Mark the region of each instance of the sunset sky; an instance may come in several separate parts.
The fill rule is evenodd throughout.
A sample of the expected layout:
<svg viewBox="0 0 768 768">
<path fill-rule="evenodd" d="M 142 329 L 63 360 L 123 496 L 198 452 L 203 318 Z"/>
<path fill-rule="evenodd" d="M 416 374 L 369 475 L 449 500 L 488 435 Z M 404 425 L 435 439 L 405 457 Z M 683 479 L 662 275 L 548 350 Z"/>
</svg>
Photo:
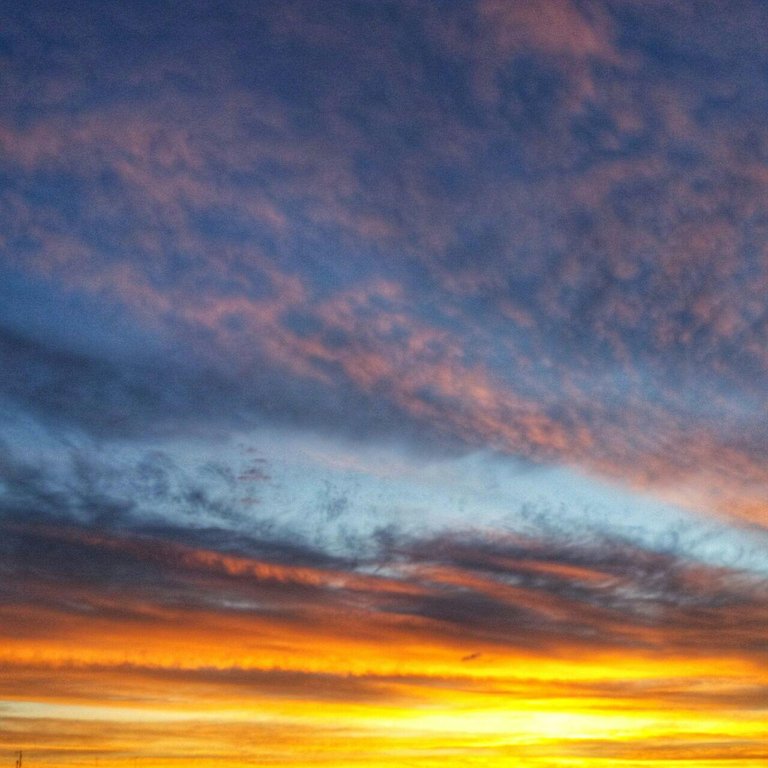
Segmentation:
<svg viewBox="0 0 768 768">
<path fill-rule="evenodd" d="M 764 768 L 768 763 L 768 1 L 740 0 L 17 0 L 0 9 L 0 768 L 23 756 L 23 768 L 403 768 Z"/>
</svg>

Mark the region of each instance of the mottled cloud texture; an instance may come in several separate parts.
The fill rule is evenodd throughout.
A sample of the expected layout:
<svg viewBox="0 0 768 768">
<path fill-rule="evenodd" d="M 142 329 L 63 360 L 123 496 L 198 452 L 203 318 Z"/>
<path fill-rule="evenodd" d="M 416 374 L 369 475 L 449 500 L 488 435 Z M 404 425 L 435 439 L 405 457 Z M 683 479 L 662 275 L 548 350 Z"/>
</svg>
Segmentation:
<svg viewBox="0 0 768 768">
<path fill-rule="evenodd" d="M 761 765 L 767 759 L 757 723 L 766 706 L 768 428 L 768 6 L 756 0 L 669 4 L 650 0 L 420 0 L 150 3 L 73 1 L 12 3 L 0 12 L 0 605 L 3 641 L 0 742 L 5 750 L 37 744 L 39 765 L 79 765 L 93 757 L 168 766 L 227 759 L 285 765 L 445 765 L 516 759 L 520 765 L 555 766 L 558 755 L 589 764 Z M 501 701 L 517 706 L 519 731 L 502 741 Z M 122 710 L 109 740 L 86 724 Z M 337 722 L 309 717 L 319 700 Z M 467 741 L 451 740 L 466 712 Z M 266 712 L 247 729 L 241 713 Z"/>
</svg>

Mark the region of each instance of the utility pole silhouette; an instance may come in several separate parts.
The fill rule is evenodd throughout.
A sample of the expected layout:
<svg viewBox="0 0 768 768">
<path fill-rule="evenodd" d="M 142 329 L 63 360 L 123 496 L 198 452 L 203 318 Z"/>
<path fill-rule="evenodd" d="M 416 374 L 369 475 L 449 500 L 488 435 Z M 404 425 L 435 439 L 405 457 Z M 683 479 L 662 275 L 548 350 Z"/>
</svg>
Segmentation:
<svg viewBox="0 0 768 768">
<path fill-rule="evenodd" d="M 15 768 L 22 768 L 22 751 L 19 751 L 18 756 L 18 757 L 15 764 Z"/>
</svg>

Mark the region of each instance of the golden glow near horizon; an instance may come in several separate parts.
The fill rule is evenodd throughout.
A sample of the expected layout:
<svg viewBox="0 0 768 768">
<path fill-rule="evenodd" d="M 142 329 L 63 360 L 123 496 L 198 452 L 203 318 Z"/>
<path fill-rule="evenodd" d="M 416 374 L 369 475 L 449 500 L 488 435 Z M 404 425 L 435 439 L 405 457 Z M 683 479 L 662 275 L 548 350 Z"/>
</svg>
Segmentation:
<svg viewBox="0 0 768 768">
<path fill-rule="evenodd" d="M 214 765 L 225 756 L 232 765 L 272 764 L 288 766 L 371 764 L 377 766 L 438 765 L 442 759 L 470 765 L 589 765 L 604 760 L 618 766 L 724 765 L 738 757 L 741 765 L 756 766 L 766 758 L 764 702 L 737 711 L 722 704 L 696 705 L 696 692 L 704 688 L 710 696 L 721 687 L 724 698 L 766 682 L 757 669 L 723 679 L 676 675 L 674 664 L 644 665 L 643 686 L 622 692 L 622 679 L 609 664 L 589 680 L 580 675 L 585 689 L 619 683 L 611 693 L 567 692 L 568 682 L 536 679 L 534 659 L 524 660 L 529 677 L 389 680 L 378 700 L 353 703 L 337 700 L 331 683 L 327 697 L 317 698 L 318 682 L 307 679 L 301 692 L 248 695 L 193 682 L 155 684 L 142 690 L 135 679 L 146 673 L 150 679 L 160 668 L 80 671 L 98 688 L 99 677 L 105 675 L 109 693 L 105 701 L 92 689 L 85 705 L 62 696 L 61 703 L 10 702 L 3 706 L 2 747 L 8 750 L 23 742 L 32 766 L 80 766 L 97 756 L 100 765 L 130 765 L 132 760 L 144 765 Z M 49 667 L 45 672 L 65 688 L 78 668 Z M 620 666 L 633 665 L 632 657 L 622 659 Z M 203 678 L 213 670 L 197 670 Z"/>
<path fill-rule="evenodd" d="M 494 766 L 726 766 L 759 766 L 765 759 L 767 669 L 760 646 L 750 653 L 724 631 L 719 650 L 708 635 L 701 649 L 669 608 L 668 623 L 627 618 L 624 622 L 588 600 L 569 606 L 569 591 L 583 584 L 600 591 L 614 577 L 588 565 L 565 567 L 530 553 L 506 558 L 507 573 L 534 574 L 533 581 L 512 589 L 499 580 L 457 567 L 389 569 L 388 576 L 265 564 L 242 556 L 224 570 L 239 588 L 252 591 L 250 608 L 180 608 L 155 599 L 113 601 L 105 592 L 65 590 L 69 602 L 54 609 L 32 603 L 0 608 L 0 626 L 6 627 L 0 652 L 1 746 L 7 752 L 23 747 L 29 766 L 44 768 L 84 766 L 215 766 L 223 760 L 232 765 L 327 766 L 473 765 Z M 568 632 L 541 637 L 547 647 L 514 647 L 501 636 L 482 637 L 470 623 L 456 636 L 444 621 L 376 609 L 389 601 L 463 597 L 468 589 L 475 600 L 498 598 L 497 610 L 538 608 L 547 617 L 570 610 L 569 623 L 590 615 L 595 631 L 605 633 L 605 648 Z M 181 549 L 176 561 L 188 582 L 215 596 L 222 564 L 213 553 Z M 149 540 L 99 541 L 99 545 L 152 562 L 155 556 Z M 708 574 L 699 567 L 677 577 L 701 589 L 721 589 L 722 570 Z M 295 603 L 295 616 L 262 611 L 274 589 L 285 593 L 285 606 Z M 535 579 L 553 576 L 560 587 L 543 589 Z M 761 604 L 746 606 L 753 620 L 760 620 Z M 730 606 L 732 620 L 740 619 L 739 608 Z M 56 598 L 56 586 L 48 584 L 49 600 Z"/>
</svg>

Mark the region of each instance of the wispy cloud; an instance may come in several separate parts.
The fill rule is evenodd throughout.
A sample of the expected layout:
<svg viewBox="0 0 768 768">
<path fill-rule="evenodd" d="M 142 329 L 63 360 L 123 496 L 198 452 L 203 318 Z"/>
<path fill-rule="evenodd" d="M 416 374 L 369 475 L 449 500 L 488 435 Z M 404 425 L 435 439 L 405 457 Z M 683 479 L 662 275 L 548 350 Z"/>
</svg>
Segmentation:
<svg viewBox="0 0 768 768">
<path fill-rule="evenodd" d="M 660 708 L 674 716 L 675 741 L 703 754 L 759 754 L 758 726 L 766 699 L 765 675 L 766 583 L 748 574 L 709 567 L 675 555 L 641 550 L 624 541 L 535 539 L 518 536 L 447 535 L 438 540 L 388 539 L 375 559 L 363 562 L 299 564 L 177 544 L 185 530 L 167 537 L 94 532 L 87 527 L 5 524 L 3 568 L 8 578 L 3 597 L 3 696 L 11 701 L 32 698 L 45 707 L 60 703 L 113 710 L 145 711 L 148 721 L 168 710 L 168 697 L 157 692 L 174 687 L 173 712 L 192 721 L 200 715 L 200 696 L 219 719 L 232 709 L 309 722 L 309 710 L 319 702 L 376 741 L 386 718 L 415 717 L 414 732 L 441 734 L 449 725 L 418 724 L 426 706 L 460 705 L 469 713 L 462 748 L 475 755 L 473 716 L 483 716 L 481 733 L 491 733 L 498 708 L 528 710 L 533 702 L 556 701 L 583 719 L 588 733 L 564 746 L 569 755 L 601 747 L 586 738 L 601 717 L 605 728 L 621 716 L 639 730 L 621 750 L 655 756 L 660 737 L 642 736 L 646 720 L 661 729 L 674 727 Z M 741 743 L 714 747 L 695 730 L 686 743 L 679 730 L 706 716 L 718 728 L 738 711 L 744 732 Z M 8 714 L 26 728 L 37 726 L 11 704 Z M 537 727 L 532 720 L 524 726 L 530 736 Z M 328 745 L 329 754 L 339 756 L 339 746 Z M 664 756 L 678 748 L 668 743 Z"/>
</svg>

